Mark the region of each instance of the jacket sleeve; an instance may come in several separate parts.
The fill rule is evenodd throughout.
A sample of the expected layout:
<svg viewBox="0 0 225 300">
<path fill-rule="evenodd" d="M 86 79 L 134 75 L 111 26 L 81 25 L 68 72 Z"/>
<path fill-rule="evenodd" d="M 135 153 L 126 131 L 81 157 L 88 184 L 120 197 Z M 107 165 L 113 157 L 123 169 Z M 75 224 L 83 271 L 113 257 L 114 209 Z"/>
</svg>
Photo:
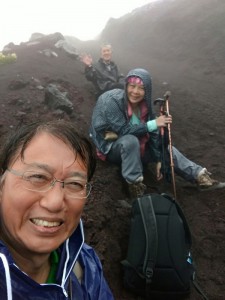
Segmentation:
<svg viewBox="0 0 225 300">
<path fill-rule="evenodd" d="M 95 68 L 92 66 L 88 67 L 87 65 L 85 68 L 85 76 L 88 81 L 91 81 L 95 83 L 97 79 L 97 74 Z"/>
<path fill-rule="evenodd" d="M 91 66 L 89 67 L 85 67 L 85 76 L 87 80 L 92 82 L 96 87 L 101 92 L 112 89 L 117 87 L 116 84 L 109 79 L 105 78 L 96 68 L 95 66 Z"/>
<path fill-rule="evenodd" d="M 102 266 L 100 261 L 98 257 L 93 248 L 89 246 L 86 244 L 84 244 L 79 258 L 81 265 L 83 265 L 84 271 L 84 276 L 82 284 L 86 297 L 85 299 L 96 300 L 114 300 L 114 299 L 113 295 L 103 274 Z"/>
<path fill-rule="evenodd" d="M 94 109 L 92 117 L 92 126 L 97 135 L 103 137 L 106 131 L 111 131 L 115 132 L 118 136 L 122 136 L 128 134 L 132 134 L 138 137 L 145 135 L 148 131 L 146 123 L 142 123 L 138 125 L 131 125 L 126 114 L 126 110 L 124 106 L 122 98 L 124 97 L 124 92 L 116 88 L 115 90 L 107 92 L 100 96 Z"/>
<path fill-rule="evenodd" d="M 138 137 L 144 135 L 148 132 L 146 123 L 142 123 L 138 125 L 133 125 L 131 124 L 126 116 L 125 109 L 120 107 L 117 102 L 113 101 L 112 102 L 111 106 L 106 109 L 105 113 L 106 121 L 108 125 L 108 127 L 106 130 L 115 132 L 116 133 L 120 136 L 122 136 L 128 134 L 132 134 Z"/>
</svg>

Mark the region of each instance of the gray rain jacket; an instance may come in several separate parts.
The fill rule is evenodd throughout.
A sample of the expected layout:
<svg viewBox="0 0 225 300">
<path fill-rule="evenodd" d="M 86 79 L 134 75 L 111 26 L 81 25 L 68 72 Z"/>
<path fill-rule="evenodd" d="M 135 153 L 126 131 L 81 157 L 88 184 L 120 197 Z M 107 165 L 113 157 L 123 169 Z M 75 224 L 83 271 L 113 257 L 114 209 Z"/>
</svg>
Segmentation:
<svg viewBox="0 0 225 300">
<path fill-rule="evenodd" d="M 125 85 L 125 91 L 120 89 L 116 89 L 106 92 L 99 97 L 93 112 L 90 132 L 90 136 L 98 150 L 106 156 L 110 150 L 114 141 L 107 141 L 104 139 L 106 131 L 114 131 L 119 137 L 130 134 L 141 137 L 148 133 L 147 124 L 143 123 L 136 125 L 131 125 L 128 115 L 128 100 L 126 92 L 126 84 Z M 141 78 L 144 84 L 145 94 L 145 101 L 146 101 L 149 113 L 146 121 L 155 119 L 155 114 L 153 111 L 151 93 L 152 95 L 152 82 L 148 72 L 143 69 L 134 69 L 129 72 L 126 78 L 126 83 L 127 81 L 128 77 L 137 76 Z M 150 138 L 149 142 L 154 161 L 160 161 L 159 140 L 159 133 L 158 130 L 149 134 Z"/>
</svg>

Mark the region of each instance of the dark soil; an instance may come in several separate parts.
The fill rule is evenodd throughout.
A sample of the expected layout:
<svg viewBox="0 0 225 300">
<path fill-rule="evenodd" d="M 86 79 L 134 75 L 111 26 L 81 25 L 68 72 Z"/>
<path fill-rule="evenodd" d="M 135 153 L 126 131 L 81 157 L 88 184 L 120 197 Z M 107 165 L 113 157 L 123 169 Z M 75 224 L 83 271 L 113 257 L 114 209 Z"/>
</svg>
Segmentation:
<svg viewBox="0 0 225 300">
<path fill-rule="evenodd" d="M 37 51 L 41 49 L 51 48 L 51 45 L 42 43 L 38 46 L 30 46 L 22 45 L 15 48 L 18 58 L 15 63 L 7 65 L 0 65 L 0 138 L 7 132 L 12 131 L 22 123 L 40 119 L 47 120 L 58 118 L 71 119 L 78 130 L 88 136 L 88 130 L 92 112 L 95 102 L 92 86 L 86 80 L 83 73 L 83 66 L 78 60 L 70 58 L 64 51 L 53 49 L 58 53 L 58 57 L 48 57 Z M 176 78 L 175 71 L 169 84 L 161 84 L 165 79 L 161 77 L 155 78 L 153 73 L 154 97 L 161 97 L 168 88 L 172 92 L 170 112 L 173 116 L 172 135 L 172 142 L 186 155 L 212 172 L 215 179 L 225 181 L 224 164 L 224 136 L 222 123 L 225 121 L 220 117 L 224 110 L 223 92 L 217 91 L 219 96 L 212 101 L 213 91 L 205 93 L 205 87 L 210 83 L 199 80 L 197 89 L 188 89 L 187 80 L 188 74 L 184 75 L 184 85 L 180 84 L 183 79 L 179 78 L 179 86 L 175 84 Z M 94 187 L 89 201 L 83 215 L 86 237 L 86 242 L 93 246 L 99 255 L 102 262 L 106 278 L 117 300 L 131 300 L 140 299 L 131 294 L 123 288 L 122 279 L 122 270 L 120 261 L 126 257 L 130 220 L 130 208 L 120 205 L 128 197 L 126 188 L 117 167 L 104 162 L 98 161 L 97 168 L 93 181 Z M 189 223 L 193 239 L 193 255 L 197 271 L 197 277 L 201 286 L 211 300 L 224 300 L 225 288 L 225 195 L 223 190 L 200 192 L 193 186 L 189 186 L 181 179 L 176 177 L 177 200 L 183 209 Z M 68 97 L 74 106 L 74 111 L 70 116 L 66 112 L 52 111 L 44 104 L 44 89 L 40 89 L 40 85 L 45 88 L 48 83 L 56 83 L 62 91 L 68 91 Z M 157 186 L 151 175 L 147 173 L 144 181 L 150 186 L 156 186 L 162 192 L 173 193 L 172 186 L 163 187 L 163 185 Z M 8 87 L 19 80 L 26 83 L 23 88 L 12 90 Z M 188 299 L 202 299 L 194 289 Z M 143 64 L 143 58 L 136 57 L 135 65 Z M 130 68 L 132 61 L 123 68 L 124 73 Z M 151 69 L 150 62 L 144 68 Z M 152 62 L 153 70 L 157 64 Z"/>
</svg>

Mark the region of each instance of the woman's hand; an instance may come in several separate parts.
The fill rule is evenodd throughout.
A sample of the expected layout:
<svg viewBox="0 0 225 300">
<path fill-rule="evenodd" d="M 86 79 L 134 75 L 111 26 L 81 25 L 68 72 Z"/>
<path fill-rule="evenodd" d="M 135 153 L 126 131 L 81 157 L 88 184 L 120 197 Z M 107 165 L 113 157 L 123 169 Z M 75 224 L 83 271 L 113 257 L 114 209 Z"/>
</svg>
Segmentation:
<svg viewBox="0 0 225 300">
<path fill-rule="evenodd" d="M 156 123 L 158 127 L 166 127 L 167 125 L 172 123 L 172 117 L 171 115 L 165 116 L 167 115 L 162 115 L 160 116 L 156 119 Z"/>
</svg>

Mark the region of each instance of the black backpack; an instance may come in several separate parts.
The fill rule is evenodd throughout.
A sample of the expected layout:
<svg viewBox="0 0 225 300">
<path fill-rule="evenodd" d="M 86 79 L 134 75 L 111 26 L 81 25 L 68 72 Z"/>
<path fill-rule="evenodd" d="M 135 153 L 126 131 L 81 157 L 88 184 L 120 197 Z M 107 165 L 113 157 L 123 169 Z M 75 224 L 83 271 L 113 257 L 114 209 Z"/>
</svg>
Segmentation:
<svg viewBox="0 0 225 300">
<path fill-rule="evenodd" d="M 138 295 L 143 296 L 147 299 L 180 299 L 186 296 L 190 293 L 191 286 L 195 273 L 192 261 L 191 252 L 191 234 L 185 217 L 180 207 L 176 201 L 167 194 L 152 194 L 143 196 L 134 201 L 132 207 L 131 225 L 128 248 L 127 257 L 122 263 L 124 271 L 124 287 Z M 206 297 L 196 283 L 195 287 L 202 295 L 206 299 Z"/>
</svg>

